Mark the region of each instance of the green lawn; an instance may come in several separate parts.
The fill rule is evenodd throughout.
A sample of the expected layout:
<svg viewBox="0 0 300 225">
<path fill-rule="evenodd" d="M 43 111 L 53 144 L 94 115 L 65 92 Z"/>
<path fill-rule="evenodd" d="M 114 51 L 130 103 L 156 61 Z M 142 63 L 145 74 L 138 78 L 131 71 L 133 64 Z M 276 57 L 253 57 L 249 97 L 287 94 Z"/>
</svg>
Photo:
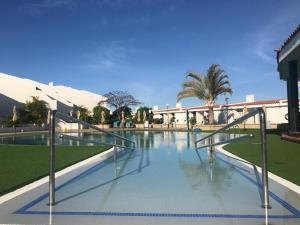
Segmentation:
<svg viewBox="0 0 300 225">
<path fill-rule="evenodd" d="M 2 195 L 25 185 L 33 181 L 48 175 L 48 149 L 46 146 L 22 145 L 0 145 L 0 195 Z M 87 147 L 83 146 L 79 147 L 61 146 L 56 146 L 56 165 L 57 171 L 82 160 L 90 157 L 104 151 L 110 147 L 99 146 Z"/>
<path fill-rule="evenodd" d="M 300 144 L 287 141 L 281 140 L 279 132 L 275 130 L 268 132 L 267 136 L 268 156 L 268 170 L 273 173 L 290 181 L 300 186 Z M 247 131 L 243 131 L 243 133 L 254 133 L 255 137 L 249 140 L 237 141 L 225 146 L 224 149 L 234 154 L 255 164 L 260 166 L 260 145 L 258 144 L 260 141 L 259 130 L 249 130 Z"/>
</svg>

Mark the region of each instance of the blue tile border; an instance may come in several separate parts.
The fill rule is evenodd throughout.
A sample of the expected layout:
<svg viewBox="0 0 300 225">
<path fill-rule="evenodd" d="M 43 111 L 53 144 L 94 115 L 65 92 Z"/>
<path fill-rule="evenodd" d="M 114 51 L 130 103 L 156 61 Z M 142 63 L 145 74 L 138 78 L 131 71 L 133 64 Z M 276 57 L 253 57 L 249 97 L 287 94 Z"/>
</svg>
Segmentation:
<svg viewBox="0 0 300 225">
<path fill-rule="evenodd" d="M 204 214 L 193 213 L 187 214 L 189 213 L 154 213 L 156 212 L 151 213 L 147 212 L 148 213 L 138 212 L 133 213 L 129 212 L 99 212 L 79 211 L 77 212 L 55 211 L 51 213 L 53 214 L 52 215 L 75 216 L 107 216 L 130 217 L 171 217 L 194 218 L 243 218 L 248 219 L 246 218 L 259 219 L 266 218 L 266 216 L 264 215 L 246 214 L 208 214 L 210 213 Z M 268 215 L 268 218 L 277 219 L 295 219 L 300 218 L 300 215 Z M 45 215 L 49 215 L 49 212 L 45 211 L 26 211 L 17 214 Z"/>
<path fill-rule="evenodd" d="M 104 212 L 82 211 L 53 211 L 51 215 L 74 216 L 104 216 L 127 217 L 167 217 L 190 218 L 227 218 L 262 219 L 266 217 L 265 215 L 247 214 L 217 214 L 211 213 L 206 214 L 196 213 L 164 213 L 154 212 L 150 213 L 138 212 Z M 293 214 L 291 215 L 268 215 L 268 218 L 275 219 L 296 219 L 300 218 L 300 211 L 282 199 L 273 192 L 269 191 L 269 196 Z M 45 199 L 49 196 L 49 193 L 45 193 L 36 199 L 17 210 L 14 214 L 39 215 L 49 215 L 49 211 L 40 211 L 28 210 L 32 207 Z M 55 189 L 57 191 L 63 187 L 88 175 L 109 164 L 111 158 L 110 158 L 101 162 L 81 173 L 68 181 L 62 184 Z M 238 173 L 240 175 L 256 186 L 260 187 L 260 185 L 253 179 L 245 174 L 245 172 L 240 168 L 233 165 L 234 168 Z M 232 165 L 232 164 L 218 156 L 217 158 L 228 165 Z"/>
</svg>

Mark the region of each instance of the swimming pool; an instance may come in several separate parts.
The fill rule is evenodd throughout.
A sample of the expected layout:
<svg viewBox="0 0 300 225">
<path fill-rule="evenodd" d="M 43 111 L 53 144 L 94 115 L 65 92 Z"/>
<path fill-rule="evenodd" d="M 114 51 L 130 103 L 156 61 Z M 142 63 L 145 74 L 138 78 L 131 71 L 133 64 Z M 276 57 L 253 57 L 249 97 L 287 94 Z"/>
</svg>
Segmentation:
<svg viewBox="0 0 300 225">
<path fill-rule="evenodd" d="M 19 134 L 12 136 L 0 136 L 0 144 L 10 144 L 31 145 L 49 145 L 49 138 L 48 140 L 49 135 L 47 131 L 42 133 L 28 134 Z M 104 135 L 100 133 L 63 133 L 65 134 L 76 137 L 80 138 L 84 138 L 86 140 L 95 140 L 103 142 L 112 143 L 113 143 L 114 139 L 110 136 L 108 135 Z M 56 145 L 76 146 L 83 145 L 92 146 L 96 144 L 91 143 L 76 141 L 77 140 L 72 140 L 60 138 L 60 133 L 57 133 L 56 136 L 55 141 L 56 139 Z"/>
<path fill-rule="evenodd" d="M 270 179 L 270 203 L 273 208 L 266 210 L 260 207 L 261 203 L 258 174 L 256 170 L 245 165 L 220 153 L 211 154 L 205 150 L 195 151 L 192 143 L 203 134 L 182 132 L 126 132 L 125 136 L 133 138 L 137 142 L 138 149 L 119 152 L 116 162 L 111 158 L 101 162 L 96 161 L 57 179 L 56 194 L 57 204 L 52 207 L 48 207 L 48 194 L 47 183 L 26 193 L 0 205 L 0 223 L 45 224 L 266 224 L 266 220 L 274 224 L 300 224 L 300 197 L 292 191 L 275 182 Z M 218 139 L 224 139 L 229 138 L 229 134 L 219 134 Z"/>
</svg>

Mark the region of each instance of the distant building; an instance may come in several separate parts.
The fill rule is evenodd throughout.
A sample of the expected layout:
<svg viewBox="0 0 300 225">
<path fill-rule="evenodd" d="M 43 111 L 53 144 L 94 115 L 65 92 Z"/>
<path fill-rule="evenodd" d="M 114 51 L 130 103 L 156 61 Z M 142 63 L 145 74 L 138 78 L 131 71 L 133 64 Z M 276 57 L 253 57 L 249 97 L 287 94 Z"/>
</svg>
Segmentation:
<svg viewBox="0 0 300 225">
<path fill-rule="evenodd" d="M 52 107 L 57 100 L 57 110 L 66 113 L 68 113 L 73 110 L 75 106 L 81 106 L 85 107 L 92 112 L 93 107 L 97 105 L 99 101 L 104 100 L 103 96 L 84 90 L 80 90 L 65 86 L 61 85 L 55 86 L 52 81 L 48 85 L 39 82 L 6 74 L 0 72 L 0 119 L 5 117 L 11 114 L 14 105 L 18 108 L 22 106 L 26 101 L 30 101 L 33 96 L 45 101 Z"/>
<path fill-rule="evenodd" d="M 229 123 L 258 107 L 262 107 L 266 113 L 267 122 L 270 127 L 275 127 L 279 124 L 288 122 L 286 118 L 288 112 L 287 105 L 287 99 L 255 100 L 254 95 L 250 95 L 246 97 L 246 101 L 242 102 L 226 104 L 216 104 L 214 107 L 214 117 L 215 123 L 220 124 L 224 124 Z M 177 128 L 186 127 L 187 122 L 187 118 L 196 117 L 196 125 L 203 125 L 207 123 L 208 117 L 208 108 L 206 105 L 200 106 L 186 107 L 176 104 L 181 107 L 162 109 L 157 108 L 153 109 L 154 118 L 163 118 L 163 123 L 166 124 L 170 123 L 172 117 L 176 118 L 175 119 L 175 124 Z M 258 114 L 257 116 L 248 119 L 245 123 L 249 127 L 258 128 L 259 120 Z"/>
</svg>

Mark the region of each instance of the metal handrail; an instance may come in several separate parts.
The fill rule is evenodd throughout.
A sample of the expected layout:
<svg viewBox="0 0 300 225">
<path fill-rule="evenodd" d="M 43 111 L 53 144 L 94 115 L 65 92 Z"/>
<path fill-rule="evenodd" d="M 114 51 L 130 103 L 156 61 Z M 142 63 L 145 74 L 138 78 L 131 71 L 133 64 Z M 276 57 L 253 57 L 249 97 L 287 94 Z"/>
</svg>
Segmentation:
<svg viewBox="0 0 300 225">
<path fill-rule="evenodd" d="M 55 199 L 55 150 L 54 152 L 55 146 L 55 135 L 56 117 L 62 119 L 66 120 L 75 121 L 75 122 L 105 133 L 114 137 L 114 144 L 108 144 L 114 147 L 114 160 L 116 160 L 117 151 L 117 147 L 134 149 L 136 145 L 135 142 L 122 136 L 106 131 L 96 126 L 80 120 L 63 113 L 59 112 L 56 111 L 58 110 L 52 110 L 50 116 L 49 138 L 49 206 L 54 205 L 56 204 Z M 117 143 L 117 139 L 121 139 L 121 140 L 130 142 L 132 145 L 132 147 L 128 147 L 124 145 L 118 145 Z M 64 136 L 70 139 L 71 139 L 70 136 L 66 135 Z M 100 144 L 101 142 L 94 141 L 94 143 Z M 84 139 L 83 139 L 78 138 L 82 141 L 84 141 Z M 73 137 L 73 139 L 75 138 L 77 137 Z"/>
<path fill-rule="evenodd" d="M 210 147 L 218 145 L 221 145 L 226 143 L 233 142 L 238 140 L 242 140 L 250 138 L 252 138 L 255 136 L 252 134 L 247 134 L 249 135 L 244 135 L 239 137 L 233 138 L 223 141 L 221 141 L 219 142 L 206 145 L 203 145 L 195 148 L 198 149 L 203 148 Z"/>
<path fill-rule="evenodd" d="M 134 148 L 122 145 L 115 144 L 102 142 L 97 141 L 93 140 L 89 140 L 77 137 L 76 137 L 69 135 L 62 134 L 61 133 L 60 138 L 65 138 L 71 140 L 84 142 L 88 143 L 92 143 L 101 145 L 105 145 L 117 147 L 122 148 L 130 149 L 134 149 Z"/>
<path fill-rule="evenodd" d="M 196 141 L 195 142 L 195 150 L 199 149 L 200 148 L 196 145 L 200 142 L 209 138 L 209 143 L 211 143 L 205 147 L 207 147 L 211 146 L 216 145 L 216 144 L 212 143 L 212 137 L 217 134 L 231 127 L 244 121 L 257 114 L 259 114 L 260 118 L 260 127 L 261 149 L 261 155 L 262 161 L 261 159 L 262 165 L 261 163 L 262 171 L 262 184 L 263 200 L 262 207 L 265 208 L 271 208 L 269 202 L 269 197 L 268 176 L 268 171 L 267 166 L 268 168 L 267 159 L 267 150 L 266 129 L 266 118 L 264 110 L 260 107 L 261 108 L 257 108 L 253 111 L 241 117 L 229 124 L 221 128 L 202 138 Z M 220 143 L 216 143 L 219 144 L 222 142 L 218 142 Z"/>
<path fill-rule="evenodd" d="M 221 132 L 233 126 L 238 124 L 251 117 L 259 113 L 260 111 L 258 107 L 257 109 L 241 117 L 229 124 L 219 129 L 204 137 L 196 141 L 195 142 L 196 145 L 197 143 L 206 139 L 215 135 L 216 134 Z"/>
<path fill-rule="evenodd" d="M 66 114 L 60 112 L 56 112 L 56 116 L 62 119 L 68 119 L 75 122 L 83 125 L 94 129 L 96 130 L 107 134 L 118 138 L 121 139 L 125 140 L 132 143 L 136 143 L 135 142 L 122 136 L 115 134 L 111 132 L 109 132 L 96 126 L 86 122 L 73 117 Z"/>
</svg>

